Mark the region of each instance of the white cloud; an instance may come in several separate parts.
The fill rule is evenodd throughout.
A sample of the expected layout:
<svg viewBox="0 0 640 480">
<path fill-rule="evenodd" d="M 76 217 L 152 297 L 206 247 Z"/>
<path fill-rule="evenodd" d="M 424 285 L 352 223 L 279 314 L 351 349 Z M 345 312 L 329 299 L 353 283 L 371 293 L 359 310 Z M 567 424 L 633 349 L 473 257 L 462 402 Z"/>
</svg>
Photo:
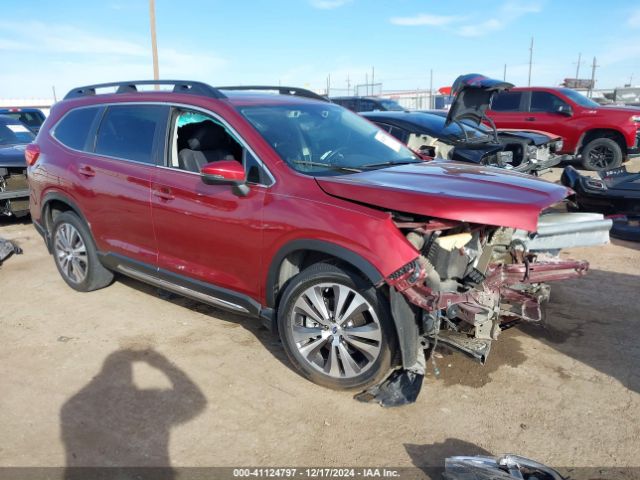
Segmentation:
<svg viewBox="0 0 640 480">
<path fill-rule="evenodd" d="M 632 28 L 635 29 L 640 28 L 640 9 L 636 9 L 636 10 L 632 12 L 627 21 L 627 25 Z"/>
<path fill-rule="evenodd" d="M 115 38 L 66 25 L 48 25 L 42 22 L 12 22 L 0 21 L 0 52 L 9 55 L 15 52 L 28 52 L 28 55 L 20 55 L 13 61 L 11 70 L 4 69 L 0 71 L 0 90 L 5 95 L 21 97 L 25 94 L 38 95 L 47 95 L 53 84 L 60 93 L 81 84 L 98 83 L 111 81 L 152 77 L 152 59 L 149 38 L 132 35 Z M 160 43 L 158 51 L 161 78 L 187 78 L 206 81 L 219 77 L 227 63 L 225 59 L 208 52 L 190 49 L 166 48 Z"/>
<path fill-rule="evenodd" d="M 468 37 L 482 36 L 502 29 L 524 16 L 528 14 L 539 13 L 542 9 L 542 5 L 537 1 L 528 1 L 506 0 L 493 14 L 492 18 L 484 19 L 478 14 L 478 23 L 469 23 L 468 19 L 473 15 L 467 17 L 438 15 L 425 13 L 419 14 L 413 16 L 397 17 L 390 18 L 390 23 L 401 26 L 428 26 L 439 27 L 458 35 Z"/>
<path fill-rule="evenodd" d="M 389 21 L 393 24 L 403 26 L 444 26 L 461 19 L 457 16 L 448 16 L 428 14 L 420 14 L 410 17 L 392 17 Z"/>
<path fill-rule="evenodd" d="M 352 0 L 310 0 L 310 4 L 315 8 L 328 10 L 329 9 L 333 9 L 341 7 L 345 5 Z"/>
</svg>

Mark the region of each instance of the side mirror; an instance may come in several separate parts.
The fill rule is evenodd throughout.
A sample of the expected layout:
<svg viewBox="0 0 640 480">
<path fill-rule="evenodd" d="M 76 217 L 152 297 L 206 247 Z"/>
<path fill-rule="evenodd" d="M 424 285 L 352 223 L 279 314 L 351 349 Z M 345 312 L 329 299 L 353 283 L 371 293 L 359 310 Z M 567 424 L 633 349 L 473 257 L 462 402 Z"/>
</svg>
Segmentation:
<svg viewBox="0 0 640 480">
<path fill-rule="evenodd" d="M 234 193 L 240 196 L 247 196 L 249 192 L 249 188 L 245 183 L 246 174 L 244 168 L 241 163 L 235 160 L 223 160 L 219 161 L 213 162 L 204 165 L 201 169 L 200 173 L 203 183 L 210 185 L 232 185 Z"/>
<path fill-rule="evenodd" d="M 557 107 L 556 112 L 556 113 L 567 116 L 572 116 L 573 114 L 572 108 L 568 105 L 561 105 Z"/>
</svg>

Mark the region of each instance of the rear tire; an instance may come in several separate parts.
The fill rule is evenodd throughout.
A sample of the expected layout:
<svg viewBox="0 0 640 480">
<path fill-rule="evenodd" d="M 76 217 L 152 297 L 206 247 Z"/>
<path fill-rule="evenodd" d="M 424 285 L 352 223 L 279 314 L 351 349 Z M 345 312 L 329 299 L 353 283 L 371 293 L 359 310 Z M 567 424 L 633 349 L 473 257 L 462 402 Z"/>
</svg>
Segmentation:
<svg viewBox="0 0 640 480">
<path fill-rule="evenodd" d="M 338 390 L 363 389 L 382 381 L 393 365 L 397 348 L 396 334 L 386 297 L 369 282 L 349 270 L 325 263 L 321 263 L 309 267 L 291 280 L 282 295 L 278 310 L 278 328 L 282 343 L 289 358 L 304 377 L 319 385 Z"/>
<path fill-rule="evenodd" d="M 101 264 L 98 258 L 96 248 L 88 228 L 82 220 L 74 213 L 66 211 L 57 215 L 53 223 L 52 232 L 52 248 L 55 264 L 64 281 L 72 288 L 78 291 L 87 292 L 105 287 L 113 281 L 113 274 Z"/>
<path fill-rule="evenodd" d="M 595 171 L 605 170 L 618 167 L 622 164 L 623 158 L 622 150 L 619 144 L 610 138 L 601 137 L 590 141 L 582 150 L 582 164 L 585 169 Z"/>
</svg>

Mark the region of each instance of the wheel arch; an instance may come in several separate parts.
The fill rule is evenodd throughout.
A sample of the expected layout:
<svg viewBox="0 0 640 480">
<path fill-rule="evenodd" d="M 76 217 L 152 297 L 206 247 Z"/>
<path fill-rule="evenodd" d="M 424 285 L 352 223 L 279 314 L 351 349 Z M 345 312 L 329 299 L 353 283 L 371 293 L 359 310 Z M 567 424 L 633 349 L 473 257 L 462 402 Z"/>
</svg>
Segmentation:
<svg viewBox="0 0 640 480">
<path fill-rule="evenodd" d="M 265 295 L 267 307 L 276 309 L 280 295 L 289 281 L 305 268 L 321 261 L 332 261 L 337 264 L 342 265 L 355 270 L 374 285 L 380 284 L 384 278 L 374 265 L 357 253 L 334 243 L 320 240 L 306 239 L 299 239 L 290 242 L 281 247 L 272 259 L 267 274 Z"/>
<path fill-rule="evenodd" d="M 51 252 L 51 230 L 55 216 L 59 213 L 66 211 L 71 211 L 79 216 L 82 221 L 84 222 L 91 233 L 91 228 L 89 223 L 76 202 L 63 193 L 57 192 L 50 192 L 44 195 L 42 204 L 41 215 L 42 228 L 44 232 L 45 241 L 50 254 Z"/>
<path fill-rule="evenodd" d="M 614 128 L 594 128 L 583 133 L 576 149 L 576 154 L 580 154 L 588 143 L 599 138 L 609 138 L 615 141 L 620 147 L 624 156 L 627 156 L 627 143 L 624 134 L 620 131 Z"/>
</svg>

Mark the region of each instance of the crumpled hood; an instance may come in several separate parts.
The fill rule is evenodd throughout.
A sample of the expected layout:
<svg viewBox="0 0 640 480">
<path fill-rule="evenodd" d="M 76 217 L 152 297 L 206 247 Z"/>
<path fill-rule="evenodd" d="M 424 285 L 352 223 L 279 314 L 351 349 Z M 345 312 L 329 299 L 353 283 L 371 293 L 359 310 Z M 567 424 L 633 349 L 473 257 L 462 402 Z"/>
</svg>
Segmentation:
<svg viewBox="0 0 640 480">
<path fill-rule="evenodd" d="M 20 145 L 4 146 L 0 146 L 0 167 L 22 167 L 26 168 L 26 162 L 24 152 L 26 145 Z"/>
<path fill-rule="evenodd" d="M 517 228 L 533 232 L 537 229 L 538 217 L 542 210 L 563 199 L 572 191 L 568 188 L 526 175 L 490 167 L 483 167 L 456 162 L 434 161 L 399 166 L 352 174 L 329 177 L 316 177 L 317 184 L 329 195 L 386 209 L 444 219 L 463 221 L 474 223 Z"/>
<path fill-rule="evenodd" d="M 445 126 L 457 121 L 467 120 L 479 125 L 484 117 L 485 111 L 489 108 L 493 95 L 500 91 L 512 88 L 513 84 L 499 80 L 489 78 L 479 74 L 466 74 L 458 77 L 453 83 L 451 93 L 454 97 L 446 118 Z"/>
</svg>

